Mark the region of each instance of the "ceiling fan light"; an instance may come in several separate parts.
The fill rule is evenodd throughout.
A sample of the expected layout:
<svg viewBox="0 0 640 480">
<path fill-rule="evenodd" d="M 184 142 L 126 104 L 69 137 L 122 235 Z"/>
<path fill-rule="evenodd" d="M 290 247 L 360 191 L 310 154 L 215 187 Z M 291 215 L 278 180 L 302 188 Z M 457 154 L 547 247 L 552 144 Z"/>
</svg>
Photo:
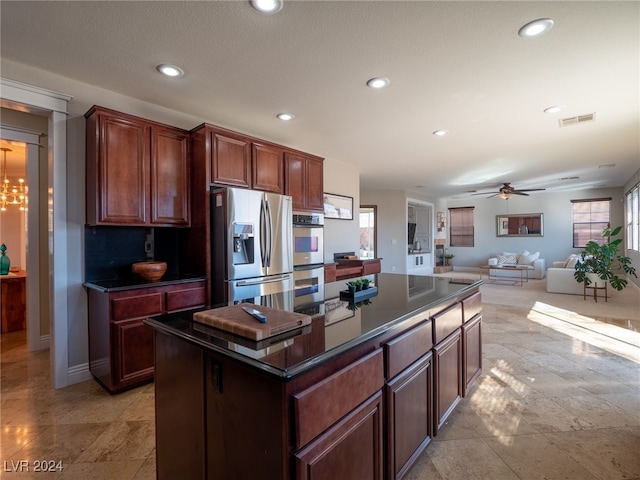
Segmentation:
<svg viewBox="0 0 640 480">
<path fill-rule="evenodd" d="M 499 195 L 501 199 L 508 200 L 511 196 L 511 194 L 507 193 L 500 193 L 500 195 Z"/>
</svg>

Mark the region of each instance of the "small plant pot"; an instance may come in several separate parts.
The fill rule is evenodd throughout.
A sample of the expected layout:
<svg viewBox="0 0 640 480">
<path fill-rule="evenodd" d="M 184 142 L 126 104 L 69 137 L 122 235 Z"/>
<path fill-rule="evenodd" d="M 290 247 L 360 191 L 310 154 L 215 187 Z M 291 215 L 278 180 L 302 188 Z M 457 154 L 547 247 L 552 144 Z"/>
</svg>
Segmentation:
<svg viewBox="0 0 640 480">
<path fill-rule="evenodd" d="M 348 285 L 348 290 L 350 293 L 354 293 L 356 290 L 356 286 L 354 285 Z"/>
<path fill-rule="evenodd" d="M 356 291 L 361 291 L 362 289 L 362 285 L 356 285 Z"/>
</svg>

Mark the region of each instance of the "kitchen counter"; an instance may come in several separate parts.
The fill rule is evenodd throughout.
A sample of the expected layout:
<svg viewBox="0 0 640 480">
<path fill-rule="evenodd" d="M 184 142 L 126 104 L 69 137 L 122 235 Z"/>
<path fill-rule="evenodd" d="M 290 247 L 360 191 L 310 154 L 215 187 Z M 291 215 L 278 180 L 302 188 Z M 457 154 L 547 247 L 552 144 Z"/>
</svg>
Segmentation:
<svg viewBox="0 0 640 480">
<path fill-rule="evenodd" d="M 340 298 L 346 282 L 334 282 L 323 285 L 323 300 L 313 305 L 296 305 L 294 292 L 255 298 L 259 303 L 284 310 L 313 312 L 311 325 L 257 343 L 193 321 L 194 310 L 149 317 L 143 322 L 154 330 L 155 353 L 156 469 L 158 480 L 176 478 L 253 480 L 259 471 L 261 480 L 308 480 L 334 478 L 369 480 L 396 479 L 403 478 L 481 373 L 481 281 L 456 281 L 441 277 L 381 274 L 370 275 L 378 294 L 356 304 Z"/>
<path fill-rule="evenodd" d="M 148 282 L 136 277 L 132 277 L 116 279 L 84 282 L 83 286 L 87 288 L 104 292 L 113 292 L 143 288 L 162 286 L 206 280 L 205 276 L 192 275 L 186 274 L 175 274 L 173 275 L 164 275 L 160 281 L 154 282 Z"/>
<path fill-rule="evenodd" d="M 340 299 L 340 290 L 346 289 L 345 283 L 340 281 L 325 285 L 325 300 L 320 311 L 325 310 L 325 321 L 319 325 L 314 321 L 312 328 L 300 329 L 259 343 L 192 321 L 194 310 L 148 318 L 145 323 L 157 330 L 176 337 L 210 351 L 223 354 L 282 379 L 287 379 L 304 372 L 331 358 L 390 330 L 401 327 L 402 323 L 417 316 L 428 317 L 432 309 L 442 309 L 442 305 L 464 296 L 477 289 L 481 282 L 471 280 L 455 281 L 442 277 L 410 276 L 399 274 L 378 274 L 367 277 L 373 278 L 378 291 L 377 295 L 369 299 L 368 305 L 362 306 L 356 310 L 349 310 L 348 302 Z M 277 350 L 295 350 L 297 344 L 318 336 L 323 337 L 324 348 L 318 351 L 309 351 L 307 355 L 271 355 Z M 271 298 L 262 297 L 264 303 L 274 303 Z M 279 296 L 277 303 L 282 303 L 283 294 L 270 296 Z"/>
</svg>

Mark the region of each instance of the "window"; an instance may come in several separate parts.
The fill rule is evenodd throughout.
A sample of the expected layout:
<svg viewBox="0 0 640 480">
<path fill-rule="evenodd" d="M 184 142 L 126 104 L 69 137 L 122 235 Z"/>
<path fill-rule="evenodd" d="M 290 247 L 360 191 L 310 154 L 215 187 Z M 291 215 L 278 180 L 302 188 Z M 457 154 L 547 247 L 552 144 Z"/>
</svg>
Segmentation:
<svg viewBox="0 0 640 480">
<path fill-rule="evenodd" d="M 640 184 L 636 184 L 626 195 L 626 206 L 627 248 L 631 250 L 640 251 L 640 188 Z"/>
<path fill-rule="evenodd" d="M 458 208 L 449 208 L 450 221 L 449 242 L 451 247 L 474 247 L 474 207 L 460 207 Z"/>
<path fill-rule="evenodd" d="M 584 248 L 589 240 L 594 240 L 601 244 L 604 240 L 601 235 L 604 229 L 609 226 L 610 214 L 610 204 L 611 198 L 603 198 L 599 199 L 579 200 L 572 200 L 573 243 L 573 248 Z"/>
</svg>

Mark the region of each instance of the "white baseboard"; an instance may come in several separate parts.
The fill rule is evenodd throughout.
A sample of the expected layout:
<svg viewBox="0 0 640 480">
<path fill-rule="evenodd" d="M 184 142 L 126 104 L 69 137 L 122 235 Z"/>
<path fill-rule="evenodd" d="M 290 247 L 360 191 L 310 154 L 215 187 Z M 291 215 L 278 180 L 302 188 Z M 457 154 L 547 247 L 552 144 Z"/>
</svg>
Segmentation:
<svg viewBox="0 0 640 480">
<path fill-rule="evenodd" d="M 89 369 L 89 363 L 81 364 L 69 367 L 68 371 L 68 375 L 69 385 L 83 382 L 92 379 L 91 373 Z"/>
<path fill-rule="evenodd" d="M 48 349 L 50 346 L 50 335 L 48 334 L 46 335 L 42 335 L 40 338 L 40 350 L 44 349 Z"/>
</svg>

